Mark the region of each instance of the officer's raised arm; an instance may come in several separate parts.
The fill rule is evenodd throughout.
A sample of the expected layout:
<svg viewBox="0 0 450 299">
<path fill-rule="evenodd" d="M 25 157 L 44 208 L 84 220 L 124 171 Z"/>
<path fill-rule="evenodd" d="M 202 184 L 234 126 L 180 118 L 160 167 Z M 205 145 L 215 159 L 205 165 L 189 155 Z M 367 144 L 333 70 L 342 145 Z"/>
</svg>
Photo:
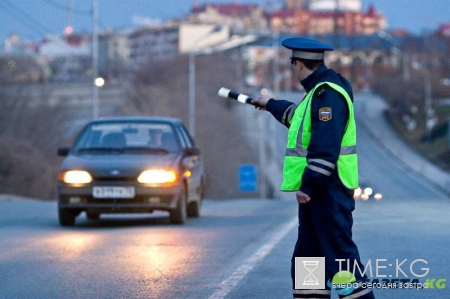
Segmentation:
<svg viewBox="0 0 450 299">
<path fill-rule="evenodd" d="M 259 110 L 265 110 L 265 106 L 266 107 L 268 102 L 271 98 L 267 96 L 262 95 L 256 98 L 251 101 L 252 104 L 257 104 L 261 106 L 263 107 Z"/>
<path fill-rule="evenodd" d="M 272 114 L 276 120 L 277 120 L 288 128 L 290 127 L 290 120 L 291 120 L 296 109 L 297 105 L 291 102 L 284 100 L 276 100 L 267 96 L 261 96 L 251 102 L 261 105 L 265 108 L 259 110 L 266 110 Z"/>
</svg>

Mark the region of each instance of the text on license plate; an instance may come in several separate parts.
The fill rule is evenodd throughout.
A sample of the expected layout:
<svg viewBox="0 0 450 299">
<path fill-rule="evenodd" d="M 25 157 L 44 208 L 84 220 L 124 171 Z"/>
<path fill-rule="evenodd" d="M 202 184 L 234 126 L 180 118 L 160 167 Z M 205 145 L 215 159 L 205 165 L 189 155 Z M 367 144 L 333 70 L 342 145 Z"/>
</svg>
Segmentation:
<svg viewBox="0 0 450 299">
<path fill-rule="evenodd" d="M 94 187 L 93 190 L 93 197 L 96 198 L 133 198 L 135 195 L 135 191 L 134 187 Z"/>
</svg>

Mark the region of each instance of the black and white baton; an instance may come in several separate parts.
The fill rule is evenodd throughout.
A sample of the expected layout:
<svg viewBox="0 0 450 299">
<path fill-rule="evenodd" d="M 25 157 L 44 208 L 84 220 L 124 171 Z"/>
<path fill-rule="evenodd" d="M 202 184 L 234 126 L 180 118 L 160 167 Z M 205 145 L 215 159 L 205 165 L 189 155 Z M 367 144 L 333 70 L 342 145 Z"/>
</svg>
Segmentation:
<svg viewBox="0 0 450 299">
<path fill-rule="evenodd" d="M 262 107 L 261 105 L 252 103 L 251 102 L 253 99 L 248 96 L 244 94 L 238 93 L 224 87 L 223 87 L 218 91 L 218 95 L 221 97 L 233 99 L 241 103 L 248 104 L 258 107 Z"/>
</svg>

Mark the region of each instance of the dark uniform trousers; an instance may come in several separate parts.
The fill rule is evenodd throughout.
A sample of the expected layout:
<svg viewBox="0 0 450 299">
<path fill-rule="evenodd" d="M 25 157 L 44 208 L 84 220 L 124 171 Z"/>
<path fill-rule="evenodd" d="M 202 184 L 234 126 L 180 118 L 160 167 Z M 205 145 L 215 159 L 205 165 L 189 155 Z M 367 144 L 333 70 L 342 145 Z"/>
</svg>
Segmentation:
<svg viewBox="0 0 450 299">
<path fill-rule="evenodd" d="M 360 261 L 359 253 L 356 245 L 352 239 L 352 227 L 353 223 L 352 214 L 355 205 L 352 192 L 344 187 L 339 181 L 335 172 L 328 180 L 326 188 L 319 189 L 312 194 L 311 199 L 308 203 L 299 205 L 299 217 L 298 238 L 292 258 L 291 271 L 294 293 L 294 298 L 330 298 L 331 294 L 330 288 L 327 284 L 339 270 L 339 262 L 335 261 L 337 259 L 347 259 L 351 261 L 350 265 L 353 269 L 353 261 L 357 261 L 362 271 L 364 269 Z M 295 290 L 295 257 L 325 257 L 325 278 L 326 290 Z M 350 295 L 340 296 L 340 298 L 360 298 L 364 299 L 375 298 L 371 289 L 357 288 Z M 361 277 L 357 268 L 354 274 L 358 282 L 365 278 Z M 347 262 L 342 262 L 342 270 L 346 270 Z M 349 272 L 353 272 L 351 268 Z"/>
</svg>

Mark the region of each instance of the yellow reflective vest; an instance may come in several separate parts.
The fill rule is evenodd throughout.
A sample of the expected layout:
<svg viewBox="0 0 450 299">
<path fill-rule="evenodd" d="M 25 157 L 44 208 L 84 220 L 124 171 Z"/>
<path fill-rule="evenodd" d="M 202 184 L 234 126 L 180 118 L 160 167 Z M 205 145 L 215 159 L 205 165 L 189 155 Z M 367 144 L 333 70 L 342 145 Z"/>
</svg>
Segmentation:
<svg viewBox="0 0 450 299">
<path fill-rule="evenodd" d="M 316 89 L 325 84 L 332 88 L 342 95 L 345 99 L 349 110 L 349 116 L 346 129 L 341 144 L 340 154 L 337 163 L 337 170 L 340 179 L 345 186 L 350 189 L 354 189 L 358 187 L 358 167 L 356 149 L 356 126 L 355 122 L 353 104 L 347 92 L 340 86 L 331 82 L 322 82 L 315 86 L 305 97 L 297 107 L 293 116 L 290 122 L 290 127 L 288 132 L 287 145 L 283 170 L 283 182 L 281 188 L 282 191 L 297 191 L 301 188 L 303 174 L 308 164 L 307 157 L 309 144 L 311 137 L 311 102 Z"/>
</svg>

